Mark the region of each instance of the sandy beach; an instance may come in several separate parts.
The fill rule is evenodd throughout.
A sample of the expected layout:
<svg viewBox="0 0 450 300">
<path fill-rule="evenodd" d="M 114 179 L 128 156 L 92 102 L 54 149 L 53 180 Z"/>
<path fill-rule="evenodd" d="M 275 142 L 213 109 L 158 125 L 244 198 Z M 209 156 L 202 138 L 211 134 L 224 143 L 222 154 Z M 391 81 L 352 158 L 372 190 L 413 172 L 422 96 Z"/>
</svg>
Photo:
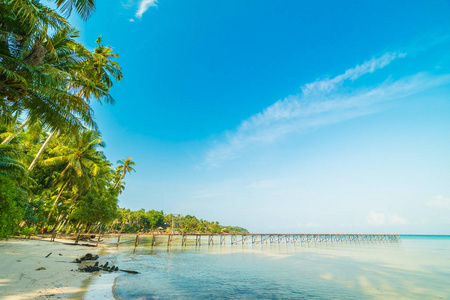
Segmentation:
<svg viewBox="0 0 450 300">
<path fill-rule="evenodd" d="M 47 240 L 10 239 L 6 241 L 0 241 L 0 299 L 8 300 L 17 299 L 113 299 L 112 288 L 117 273 L 100 272 L 91 274 L 77 271 L 80 265 L 82 266 L 86 263 L 76 264 L 71 262 L 87 253 L 100 256 L 98 262 L 103 263 L 114 257 L 114 253 L 104 247 L 89 247 L 77 245 L 67 245 L 72 241 L 56 239 L 54 243 Z M 93 264 L 93 262 L 87 262 L 86 264 Z M 45 257 L 51 252 L 49 257 Z"/>
</svg>

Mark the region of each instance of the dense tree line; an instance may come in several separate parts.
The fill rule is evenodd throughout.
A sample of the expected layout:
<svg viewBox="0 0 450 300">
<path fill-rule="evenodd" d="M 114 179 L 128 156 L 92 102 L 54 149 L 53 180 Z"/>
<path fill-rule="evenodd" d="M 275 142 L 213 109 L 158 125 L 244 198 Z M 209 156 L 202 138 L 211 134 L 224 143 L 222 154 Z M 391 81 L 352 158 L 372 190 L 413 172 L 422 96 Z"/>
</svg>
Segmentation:
<svg viewBox="0 0 450 300">
<path fill-rule="evenodd" d="M 186 216 L 169 214 L 164 214 L 163 211 L 147 210 L 143 209 L 136 211 L 122 208 L 118 210 L 118 216 L 112 226 L 111 230 L 116 232 L 131 233 L 141 232 L 146 233 L 152 232 L 189 233 L 248 233 L 248 231 L 240 227 L 230 226 L 223 226 L 216 222 L 212 222 L 196 218 L 195 216 L 187 215 Z"/>
</svg>

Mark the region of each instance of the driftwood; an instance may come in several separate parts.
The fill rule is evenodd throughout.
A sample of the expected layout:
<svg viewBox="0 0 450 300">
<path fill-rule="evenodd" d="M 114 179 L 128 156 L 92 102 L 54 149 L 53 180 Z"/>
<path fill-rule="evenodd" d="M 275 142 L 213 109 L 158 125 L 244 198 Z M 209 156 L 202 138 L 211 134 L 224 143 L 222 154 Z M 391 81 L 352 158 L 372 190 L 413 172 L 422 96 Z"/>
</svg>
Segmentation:
<svg viewBox="0 0 450 300">
<path fill-rule="evenodd" d="M 101 271 L 113 272 L 120 271 L 132 274 L 140 274 L 140 273 L 136 271 L 119 269 L 118 267 L 113 265 L 114 266 L 108 267 L 107 264 L 109 263 L 107 263 L 103 266 L 98 266 L 98 264 L 97 264 L 93 266 L 87 266 L 83 268 L 81 268 L 77 269 L 81 272 L 86 272 L 91 273 Z"/>
<path fill-rule="evenodd" d="M 83 261 L 93 261 L 98 259 L 100 257 L 97 255 L 93 256 L 91 253 L 87 253 L 87 254 L 79 259 L 78 258 L 73 262 L 77 263 L 81 263 Z"/>
<path fill-rule="evenodd" d="M 109 262 L 107 262 L 103 265 L 99 265 L 99 261 L 96 261 L 94 265 L 88 266 L 82 267 L 84 268 L 79 268 L 78 271 L 83 272 L 91 273 L 100 271 L 115 272 L 120 271 L 132 274 L 140 274 L 140 273 L 136 271 L 119 269 L 119 267 L 117 266 L 109 266 Z M 90 253 L 88 253 L 79 259 L 78 258 L 72 263 L 80 263 L 84 261 L 93 261 L 98 259 L 100 257 L 97 255 L 94 256 Z"/>
</svg>

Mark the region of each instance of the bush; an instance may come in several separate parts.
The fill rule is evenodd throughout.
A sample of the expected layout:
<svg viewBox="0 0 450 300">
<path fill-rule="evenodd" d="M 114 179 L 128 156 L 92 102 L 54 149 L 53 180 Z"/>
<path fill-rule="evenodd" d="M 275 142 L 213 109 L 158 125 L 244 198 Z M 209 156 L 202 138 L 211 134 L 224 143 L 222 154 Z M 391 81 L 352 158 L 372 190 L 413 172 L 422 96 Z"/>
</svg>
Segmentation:
<svg viewBox="0 0 450 300">
<path fill-rule="evenodd" d="M 4 176 L 0 176 L 0 239 L 7 239 L 8 237 L 17 233 L 19 229 L 19 223 L 23 220 L 24 211 L 22 207 L 25 202 L 25 198 L 23 193 L 21 189 L 16 186 L 14 181 Z"/>
</svg>

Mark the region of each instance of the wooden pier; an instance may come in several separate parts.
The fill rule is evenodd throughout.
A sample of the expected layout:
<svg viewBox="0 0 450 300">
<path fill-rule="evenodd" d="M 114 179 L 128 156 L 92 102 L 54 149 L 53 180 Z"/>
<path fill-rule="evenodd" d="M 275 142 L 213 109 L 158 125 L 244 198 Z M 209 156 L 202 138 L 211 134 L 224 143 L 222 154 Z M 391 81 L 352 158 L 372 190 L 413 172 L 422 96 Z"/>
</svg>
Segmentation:
<svg viewBox="0 0 450 300">
<path fill-rule="evenodd" d="M 160 245 L 166 245 L 169 247 L 177 241 L 181 240 L 181 246 L 194 245 L 198 247 L 202 245 L 214 246 L 215 241 L 219 246 L 232 245 L 286 245 L 321 244 L 339 244 L 362 243 L 397 243 L 401 241 L 399 234 L 209 234 L 205 233 L 199 234 L 195 233 L 183 234 L 140 234 L 138 233 L 135 238 L 121 242 L 121 234 L 117 234 L 117 247 L 122 244 L 134 242 L 136 249 L 143 237 L 149 237 L 149 243 L 152 247 Z M 113 238 L 115 235 L 105 235 Z M 127 234 L 125 235 L 133 237 L 134 235 Z"/>
</svg>

